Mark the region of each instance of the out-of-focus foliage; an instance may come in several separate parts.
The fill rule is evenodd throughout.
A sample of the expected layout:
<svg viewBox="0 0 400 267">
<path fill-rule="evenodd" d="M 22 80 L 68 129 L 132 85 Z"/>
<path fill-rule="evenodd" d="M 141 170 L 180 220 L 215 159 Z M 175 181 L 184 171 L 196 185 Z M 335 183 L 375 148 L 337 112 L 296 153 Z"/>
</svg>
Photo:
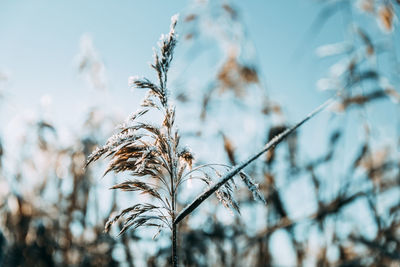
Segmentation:
<svg viewBox="0 0 400 267">
<path fill-rule="evenodd" d="M 1 208 L 2 240 L 2 266 L 114 266 L 118 263 L 110 256 L 115 245 L 121 242 L 103 233 L 102 223 L 104 219 L 96 205 L 99 197 L 91 172 L 83 169 L 86 156 L 91 152 L 97 143 L 95 131 L 89 136 L 80 136 L 69 146 L 60 146 L 57 141 L 57 129 L 49 122 L 41 120 L 28 125 L 26 134 L 23 138 L 24 142 L 19 147 L 21 154 L 13 173 L 2 174 L 2 204 Z M 96 222 L 94 223 L 88 219 L 89 210 L 96 211 Z M 96 129 L 90 127 L 93 117 L 89 116 L 84 127 L 88 127 L 89 132 Z M 109 212 L 115 209 L 115 203 L 110 203 Z"/>
<path fill-rule="evenodd" d="M 333 65 L 317 83 L 319 89 L 341 94 L 331 113 L 332 128 L 325 138 L 325 151 L 317 155 L 306 145 L 314 141 L 300 131 L 266 154 L 262 162 L 249 167 L 246 171 L 257 181 L 268 205 L 256 204 L 247 190 L 239 191 L 236 197 L 241 207 L 241 216 L 228 217 L 218 205 L 216 198 L 178 226 L 179 255 L 184 266 L 271 266 L 280 264 L 282 254 L 297 266 L 396 266 L 400 264 L 400 165 L 398 125 L 399 79 L 398 45 L 394 42 L 400 5 L 398 1 L 380 0 L 333 0 L 319 1 L 321 12 L 312 28 L 312 32 L 325 31 L 323 25 L 335 14 L 343 14 L 346 34 L 342 42 L 319 47 L 316 51 L 321 60 L 332 60 Z M 28 125 L 19 145 L 11 151 L 19 157 L 6 161 L 8 150 L 0 144 L 0 266 L 112 266 L 129 265 L 168 266 L 171 249 L 163 234 L 154 241 L 147 232 L 128 231 L 119 238 L 115 233 L 106 234 L 102 231 L 107 218 L 125 205 L 125 201 L 114 192 L 110 192 L 105 206 L 99 200 L 105 198 L 99 178 L 100 171 L 94 167 L 84 170 L 85 160 L 95 147 L 104 143 L 103 137 L 108 135 L 119 120 L 115 118 L 103 118 L 100 106 L 90 113 L 80 132 L 75 134 L 69 145 L 59 144 L 59 129 L 48 120 L 40 119 Z M 188 117 L 181 120 L 196 125 L 194 134 L 183 124 L 182 141 L 207 140 L 211 150 L 225 151 L 226 163 L 234 165 L 250 154 L 253 143 L 264 143 L 291 126 L 291 121 L 283 119 L 285 103 L 275 103 L 272 95 L 267 97 L 263 85 L 263 79 L 243 23 L 240 10 L 228 1 L 199 1 L 182 15 L 181 42 L 187 50 L 183 60 L 189 61 L 201 56 L 208 46 L 217 47 L 219 57 L 216 66 L 201 86 L 193 90 L 186 75 L 191 70 L 186 65 L 173 83 L 179 90 L 172 93 L 178 98 L 177 107 L 200 106 L 195 116 L 188 111 Z M 229 111 L 217 109 L 218 105 L 243 108 L 243 113 L 254 112 L 262 119 L 257 125 L 264 133 L 264 140 L 256 140 L 251 135 L 243 139 L 242 128 L 231 131 L 221 124 L 219 129 L 210 129 L 217 117 L 229 117 L 223 121 L 231 124 Z M 103 66 L 88 39 L 84 39 L 79 68 L 80 73 L 96 88 L 103 89 L 107 87 Z M 393 125 L 385 126 L 384 131 L 397 133 L 394 138 L 379 138 L 380 119 L 369 119 L 369 115 L 382 114 L 393 118 Z M 0 105 L 8 99 L 2 97 L 2 87 L 8 76 L 0 74 Z M 190 198 L 178 198 L 178 207 L 184 207 Z M 196 156 L 198 163 L 211 161 L 200 154 Z M 197 193 L 196 183 L 192 184 L 193 194 Z M 116 220 L 117 232 L 123 228 Z M 128 201 L 144 200 L 136 196 Z M 382 101 L 387 112 L 380 110 Z"/>
</svg>

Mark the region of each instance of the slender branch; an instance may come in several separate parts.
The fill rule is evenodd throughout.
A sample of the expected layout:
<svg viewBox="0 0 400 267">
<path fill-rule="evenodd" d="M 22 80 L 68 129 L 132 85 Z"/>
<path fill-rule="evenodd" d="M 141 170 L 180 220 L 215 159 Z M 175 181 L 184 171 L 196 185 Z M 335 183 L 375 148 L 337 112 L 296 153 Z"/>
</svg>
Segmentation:
<svg viewBox="0 0 400 267">
<path fill-rule="evenodd" d="M 198 166 L 194 168 L 190 171 L 186 173 L 183 177 L 183 178 L 190 174 L 194 172 L 202 169 L 206 167 L 219 166 L 226 167 L 230 168 L 230 166 L 225 164 L 212 163 L 210 164 L 205 164 Z"/>
<path fill-rule="evenodd" d="M 179 186 L 188 181 L 191 179 L 194 179 L 192 180 L 196 179 L 200 180 L 204 180 L 204 177 L 202 176 L 190 176 L 192 177 L 188 177 L 179 181 Z"/>
<path fill-rule="evenodd" d="M 199 206 L 203 202 L 223 185 L 237 174 L 248 165 L 270 149 L 275 147 L 277 145 L 289 135 L 302 125 L 332 103 L 333 103 L 336 97 L 332 97 L 306 116 L 305 118 L 292 127 L 287 129 L 283 132 L 270 140 L 261 151 L 252 156 L 248 159 L 242 163 L 234 167 L 221 178 L 221 180 L 206 191 L 200 195 L 190 204 L 183 209 L 178 215 L 174 221 L 174 224 L 177 224 Z"/>
</svg>

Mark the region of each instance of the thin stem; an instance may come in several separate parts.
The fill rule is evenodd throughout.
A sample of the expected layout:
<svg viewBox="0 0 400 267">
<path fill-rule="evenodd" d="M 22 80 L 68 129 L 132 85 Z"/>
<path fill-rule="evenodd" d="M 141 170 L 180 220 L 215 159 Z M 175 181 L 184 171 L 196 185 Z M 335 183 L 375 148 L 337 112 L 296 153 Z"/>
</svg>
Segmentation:
<svg viewBox="0 0 400 267">
<path fill-rule="evenodd" d="M 172 212 L 171 216 L 172 232 L 172 263 L 173 267 L 177 267 L 178 265 L 177 246 L 177 233 L 176 224 L 174 223 L 175 219 L 176 209 L 175 198 L 174 181 L 174 177 L 171 177 L 171 187 L 172 195 L 171 193 L 172 201 Z"/>
<path fill-rule="evenodd" d="M 168 151 L 170 171 L 170 181 L 171 179 L 170 188 L 171 193 L 170 191 L 172 209 L 171 213 L 172 235 L 172 265 L 173 267 L 177 267 L 178 266 L 177 243 L 177 229 L 176 224 L 174 224 L 175 219 L 176 215 L 176 189 L 175 184 L 177 175 L 176 172 L 176 161 L 174 156 L 176 151 L 175 152 L 172 148 L 172 144 L 174 140 L 172 136 L 171 135 L 171 128 L 168 128 L 168 135 L 167 137 L 169 142 L 168 143 Z M 170 126 L 173 123 L 169 123 Z"/>
<path fill-rule="evenodd" d="M 172 195 L 171 193 L 172 201 L 172 212 L 171 216 L 172 232 L 172 263 L 173 267 L 177 267 L 178 265 L 177 245 L 177 233 L 176 224 L 174 223 L 175 219 L 176 211 L 176 196 L 174 188 L 174 177 L 171 177 L 171 185 Z"/>
<path fill-rule="evenodd" d="M 269 141 L 263 149 L 242 163 L 233 167 L 230 171 L 225 174 L 219 182 L 215 184 L 209 189 L 196 198 L 193 202 L 186 207 L 179 213 L 174 222 L 174 225 L 177 224 L 188 215 L 210 196 L 220 188 L 224 184 L 231 179 L 252 162 L 270 149 L 273 148 L 299 127 L 329 105 L 335 100 L 335 97 L 332 97 L 306 116 L 305 118 L 292 127 L 277 135 Z"/>
<path fill-rule="evenodd" d="M 157 209 L 157 210 L 161 216 L 160 219 L 162 219 L 162 220 L 172 231 L 172 225 L 170 223 L 167 218 L 168 218 L 161 210 L 161 208 Z M 164 207 L 164 209 L 168 209 L 166 208 Z"/>
<path fill-rule="evenodd" d="M 212 166 L 219 166 L 231 168 L 229 167 L 231 166 L 224 164 L 212 163 L 214 164 L 206 164 L 198 166 L 194 168 L 190 171 L 186 173 L 183 177 L 183 178 L 190 174 L 203 168 L 208 167 L 212 168 Z"/>
<path fill-rule="evenodd" d="M 196 179 L 203 180 L 204 182 L 204 177 L 200 176 L 193 176 L 183 179 L 180 180 L 178 186 L 179 186 L 184 183 L 191 179 Z"/>
<path fill-rule="evenodd" d="M 177 245 L 177 224 L 173 224 L 172 235 L 172 259 L 173 267 L 177 267 L 178 265 Z M 175 217 L 174 215 L 173 217 Z"/>
</svg>

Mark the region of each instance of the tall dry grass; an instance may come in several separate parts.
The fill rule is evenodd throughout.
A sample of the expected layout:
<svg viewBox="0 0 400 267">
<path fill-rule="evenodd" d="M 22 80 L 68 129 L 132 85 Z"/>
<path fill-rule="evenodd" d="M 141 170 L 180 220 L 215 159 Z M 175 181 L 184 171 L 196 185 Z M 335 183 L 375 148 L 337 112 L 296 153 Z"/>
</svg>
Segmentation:
<svg viewBox="0 0 400 267">
<path fill-rule="evenodd" d="M 220 175 L 214 167 L 222 164 L 205 164 L 192 169 L 193 155 L 187 147 L 181 147 L 179 143 L 180 137 L 179 133 L 175 126 L 175 106 L 169 103 L 169 93 L 167 87 L 168 73 L 177 41 L 175 30 L 177 22 L 177 15 L 171 18 L 170 32 L 166 35 L 162 35 L 159 45 L 160 53 L 155 53 L 152 67 L 156 72 L 158 80 L 157 84 L 146 78 L 131 77 L 130 82 L 136 88 L 148 90 L 145 98 L 142 102 L 141 108 L 128 118 L 127 123 L 121 125 L 118 133 L 110 137 L 105 145 L 95 150 L 88 158 L 87 165 L 103 157 L 111 159 L 103 175 L 110 172 L 119 173 L 128 173 L 132 178 L 110 188 L 150 195 L 153 201 L 148 203 L 138 203 L 123 210 L 117 215 L 109 219 L 104 227 L 106 231 L 123 216 L 125 218 L 123 226 L 119 234 L 122 234 L 129 229 L 134 229 L 145 226 L 157 227 L 158 233 L 164 228 L 169 228 L 172 232 L 172 257 L 171 261 L 174 267 L 178 265 L 177 239 L 177 225 L 215 192 L 220 201 L 227 207 L 235 210 L 240 213 L 239 206 L 232 194 L 236 186 L 233 178 L 238 175 L 252 193 L 254 198 L 265 203 L 265 198 L 258 192 L 258 187 L 249 176 L 242 171 L 245 167 L 269 150 L 273 148 L 299 127 L 333 102 L 332 98 L 316 109 L 295 125 L 289 128 L 272 138 L 261 151 L 252 156 L 244 162 L 233 167 L 224 166 L 227 171 L 224 175 Z M 177 208 L 177 199 L 179 192 L 179 188 L 186 180 L 199 179 L 210 187 L 206 190 L 191 203 L 180 211 Z M 150 111 L 155 111 L 161 115 L 162 124 L 144 122 L 139 120 Z M 205 169 L 213 171 L 215 176 L 220 177 L 219 181 L 215 183 Z"/>
</svg>

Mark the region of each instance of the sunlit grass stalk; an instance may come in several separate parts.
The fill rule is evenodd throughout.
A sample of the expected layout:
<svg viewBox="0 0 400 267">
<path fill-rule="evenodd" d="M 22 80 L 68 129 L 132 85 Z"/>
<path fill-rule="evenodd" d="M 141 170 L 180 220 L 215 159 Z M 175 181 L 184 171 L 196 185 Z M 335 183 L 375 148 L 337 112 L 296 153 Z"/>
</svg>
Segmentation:
<svg viewBox="0 0 400 267">
<path fill-rule="evenodd" d="M 329 99 L 310 113 L 302 120 L 292 127 L 287 129 L 283 132 L 274 137 L 271 141 L 269 141 L 261 151 L 252 156 L 242 163 L 235 166 L 221 178 L 219 182 L 215 184 L 210 188 L 197 197 L 193 202 L 186 207 L 179 213 L 174 222 L 174 224 L 177 224 L 193 211 L 203 202 L 215 192 L 222 186 L 238 174 L 247 166 L 263 154 L 277 145 L 283 140 L 290 134 L 292 133 L 303 124 L 317 114 L 322 110 L 328 106 L 333 102 L 335 98 L 334 97 Z"/>
<path fill-rule="evenodd" d="M 161 52 L 155 52 L 152 67 L 156 72 L 158 80 L 157 84 L 146 78 L 131 77 L 129 82 L 136 88 L 148 90 L 139 110 L 132 115 L 125 124 L 121 125 L 119 133 L 111 136 L 103 147 L 97 149 L 88 157 L 87 165 L 103 157 L 110 157 L 110 162 L 105 172 L 124 173 L 128 172 L 131 178 L 110 188 L 150 195 L 152 200 L 148 203 L 137 203 L 123 210 L 117 215 L 109 218 L 105 226 L 107 232 L 115 222 L 124 216 L 125 220 L 119 234 L 122 234 L 129 229 L 135 229 L 142 226 L 154 226 L 158 228 L 157 236 L 162 228 L 168 227 L 171 231 L 172 254 L 171 261 L 173 266 L 178 266 L 178 236 L 177 229 L 178 223 L 195 209 L 214 192 L 224 206 L 240 213 L 239 207 L 232 194 L 236 186 L 232 178 L 237 174 L 252 193 L 254 198 L 265 202 L 264 197 L 258 192 L 258 186 L 249 176 L 242 172 L 242 169 L 268 150 L 276 145 L 288 135 L 329 103 L 323 105 L 295 126 L 274 138 L 263 150 L 245 162 L 233 168 L 229 166 L 218 164 L 206 164 L 192 169 L 193 156 L 189 149 L 179 145 L 180 136 L 175 126 L 175 106 L 169 103 L 169 94 L 167 88 L 167 75 L 173 56 L 173 52 L 177 42 L 175 31 L 178 16 L 173 16 L 169 35 L 162 35 L 159 45 Z M 197 198 L 187 207 L 178 214 L 177 205 L 178 187 L 190 179 L 198 179 L 208 185 L 209 189 Z M 162 115 L 162 121 L 161 125 L 145 122 L 138 120 L 151 110 L 155 111 Z M 216 168 L 224 168 L 227 172 L 218 183 L 213 184 L 212 177 L 221 177 L 220 173 Z"/>
<path fill-rule="evenodd" d="M 118 215 L 109 218 L 104 228 L 107 232 L 113 223 L 125 216 L 125 221 L 119 234 L 123 234 L 128 229 L 135 229 L 142 226 L 154 226 L 158 228 L 157 234 L 165 227 L 171 228 L 172 236 L 172 266 L 178 266 L 177 241 L 177 227 L 174 223 L 177 212 L 177 194 L 186 170 L 191 168 L 193 157 L 189 149 L 179 147 L 180 135 L 174 126 L 175 116 L 175 107 L 168 102 L 169 97 L 167 87 L 167 75 L 173 56 L 173 51 L 177 41 L 175 31 L 178 16 L 173 16 L 169 34 L 162 36 L 159 44 L 160 52 L 155 52 L 152 67 L 157 72 L 158 84 L 153 83 L 150 79 L 134 77 L 130 78 L 130 84 L 135 87 L 148 90 L 147 94 L 141 105 L 141 109 L 131 115 L 126 124 L 122 125 L 120 132 L 112 136 L 103 147 L 99 148 L 89 156 L 87 164 L 97 160 L 103 156 L 111 158 L 105 173 L 112 172 L 118 173 L 127 172 L 136 179 L 126 181 L 115 185 L 111 188 L 126 191 L 137 191 L 143 194 L 148 194 L 153 198 L 151 203 L 138 203 L 121 211 Z M 160 125 L 137 120 L 151 110 L 155 111 L 162 115 L 162 124 Z"/>
</svg>

